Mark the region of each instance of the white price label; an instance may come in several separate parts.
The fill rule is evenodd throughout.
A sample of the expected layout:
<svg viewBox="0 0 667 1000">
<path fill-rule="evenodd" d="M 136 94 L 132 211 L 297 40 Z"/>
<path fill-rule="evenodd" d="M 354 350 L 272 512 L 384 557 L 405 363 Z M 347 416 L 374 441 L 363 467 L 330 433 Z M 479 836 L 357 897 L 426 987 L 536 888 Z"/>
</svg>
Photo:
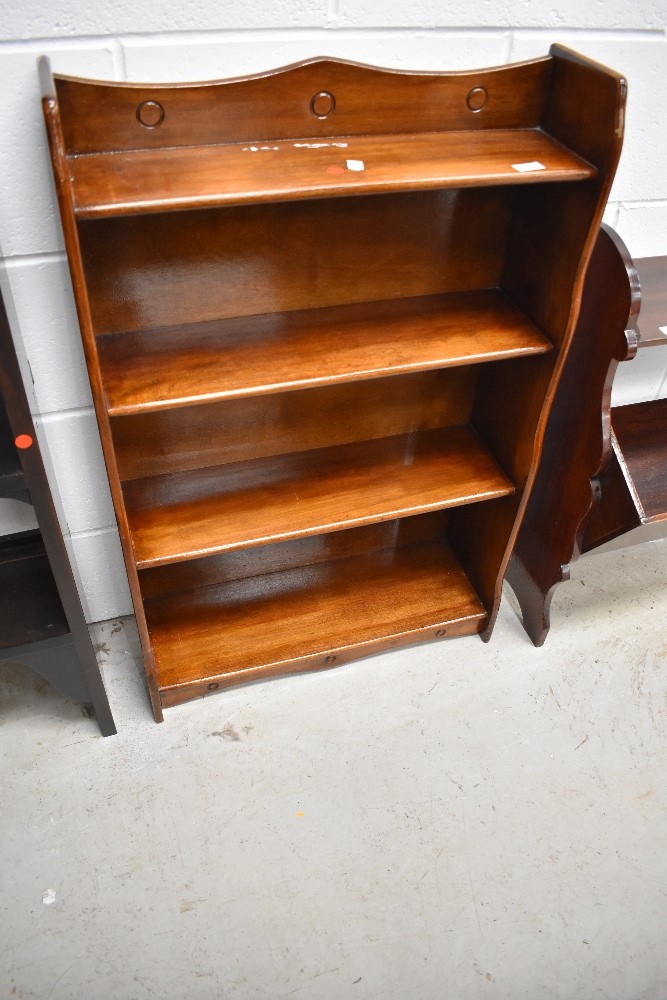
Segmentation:
<svg viewBox="0 0 667 1000">
<path fill-rule="evenodd" d="M 546 169 L 544 165 L 538 161 L 532 161 L 518 164 L 512 164 L 512 169 L 513 169 L 519 172 L 532 172 Z"/>
</svg>

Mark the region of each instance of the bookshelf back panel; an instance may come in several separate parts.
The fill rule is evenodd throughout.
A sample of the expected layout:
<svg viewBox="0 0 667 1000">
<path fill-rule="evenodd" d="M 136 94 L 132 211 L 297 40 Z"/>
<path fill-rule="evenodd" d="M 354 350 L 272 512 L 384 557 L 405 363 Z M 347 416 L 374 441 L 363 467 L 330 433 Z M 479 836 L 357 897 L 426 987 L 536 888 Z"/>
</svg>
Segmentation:
<svg viewBox="0 0 667 1000">
<path fill-rule="evenodd" d="M 284 571 L 328 563 L 334 564 L 341 560 L 361 555 L 427 543 L 437 544 L 445 538 L 450 511 L 444 510 L 401 519 L 394 519 L 341 531 L 310 536 L 247 549 L 241 549 L 169 565 L 142 569 L 139 574 L 142 596 L 147 600 Z"/>
<path fill-rule="evenodd" d="M 79 222 L 79 233 L 95 334 L 157 328 L 179 324 L 335 305 L 494 287 L 499 286 L 516 189 L 499 187 L 318 200 Z"/>
<path fill-rule="evenodd" d="M 469 419 L 478 367 L 472 366 L 357 382 L 314 389 L 227 400 L 221 402 L 114 418 L 111 422 L 120 476 L 123 481 L 284 454 L 466 423 Z"/>
</svg>

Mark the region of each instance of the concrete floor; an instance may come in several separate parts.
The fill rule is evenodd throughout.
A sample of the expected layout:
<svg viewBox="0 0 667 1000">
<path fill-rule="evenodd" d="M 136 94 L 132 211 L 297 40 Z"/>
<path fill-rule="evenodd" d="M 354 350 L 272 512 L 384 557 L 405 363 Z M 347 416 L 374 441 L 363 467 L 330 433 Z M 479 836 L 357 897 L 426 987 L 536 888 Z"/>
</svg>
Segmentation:
<svg viewBox="0 0 667 1000">
<path fill-rule="evenodd" d="M 581 559 L 553 602 L 553 630 L 542 650 L 532 648 L 506 598 L 490 645 L 471 637 L 383 655 L 337 669 L 238 688 L 168 712 L 163 726 L 153 724 L 137 663 L 137 641 L 131 619 L 97 625 L 96 636 L 119 736 L 101 740 L 94 722 L 18 668 L 5 667 L 0 681 L 0 733 L 3 759 L 0 963 L 0 997 L 51 1000 L 94 998 L 368 1000 L 552 1000 L 663 1000 L 667 995 L 667 539 Z"/>
</svg>

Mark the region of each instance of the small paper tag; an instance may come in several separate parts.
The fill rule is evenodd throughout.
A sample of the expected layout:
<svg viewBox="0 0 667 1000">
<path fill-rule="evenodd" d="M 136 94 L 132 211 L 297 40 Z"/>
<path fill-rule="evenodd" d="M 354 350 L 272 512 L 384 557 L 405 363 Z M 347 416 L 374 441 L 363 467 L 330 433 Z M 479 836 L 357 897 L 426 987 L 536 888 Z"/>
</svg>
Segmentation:
<svg viewBox="0 0 667 1000">
<path fill-rule="evenodd" d="M 663 335 L 667 336 L 667 326 L 660 326 L 659 329 L 660 331 Z"/>
<path fill-rule="evenodd" d="M 533 161 L 517 164 L 512 164 L 512 169 L 513 169 L 519 172 L 529 172 L 542 170 L 546 169 L 544 165 L 538 161 Z"/>
<path fill-rule="evenodd" d="M 365 169 L 364 161 L 360 160 L 352 159 L 348 159 L 346 162 L 347 168 L 352 171 L 364 171 Z"/>
</svg>

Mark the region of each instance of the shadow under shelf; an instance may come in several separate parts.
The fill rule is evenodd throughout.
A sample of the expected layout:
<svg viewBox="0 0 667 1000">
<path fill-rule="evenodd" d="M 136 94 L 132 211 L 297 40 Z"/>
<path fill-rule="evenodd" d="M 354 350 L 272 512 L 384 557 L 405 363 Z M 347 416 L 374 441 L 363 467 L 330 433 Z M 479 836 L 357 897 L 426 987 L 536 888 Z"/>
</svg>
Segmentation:
<svg viewBox="0 0 667 1000">
<path fill-rule="evenodd" d="M 429 514 L 197 560 L 189 563 L 143 571 L 140 575 L 161 697 L 165 705 L 177 704 L 230 685 L 261 679 L 273 674 L 332 667 L 382 649 L 480 632 L 488 615 L 445 537 L 443 514 Z"/>
</svg>

